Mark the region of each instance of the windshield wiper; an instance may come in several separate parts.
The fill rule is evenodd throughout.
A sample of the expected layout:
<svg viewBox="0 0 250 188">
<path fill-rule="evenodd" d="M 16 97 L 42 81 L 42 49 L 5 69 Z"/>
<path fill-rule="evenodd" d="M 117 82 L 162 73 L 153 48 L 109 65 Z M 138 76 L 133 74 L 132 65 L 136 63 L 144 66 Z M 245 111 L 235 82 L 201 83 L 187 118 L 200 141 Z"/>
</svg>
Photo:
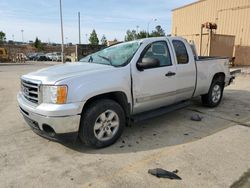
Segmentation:
<svg viewBox="0 0 250 188">
<path fill-rule="evenodd" d="M 93 59 L 91 55 L 88 61 L 89 62 L 93 62 Z"/>
<path fill-rule="evenodd" d="M 111 60 L 107 57 L 99 55 L 98 54 L 99 57 L 104 59 L 108 61 L 110 64 L 111 65 L 113 66 L 113 64 Z"/>
</svg>

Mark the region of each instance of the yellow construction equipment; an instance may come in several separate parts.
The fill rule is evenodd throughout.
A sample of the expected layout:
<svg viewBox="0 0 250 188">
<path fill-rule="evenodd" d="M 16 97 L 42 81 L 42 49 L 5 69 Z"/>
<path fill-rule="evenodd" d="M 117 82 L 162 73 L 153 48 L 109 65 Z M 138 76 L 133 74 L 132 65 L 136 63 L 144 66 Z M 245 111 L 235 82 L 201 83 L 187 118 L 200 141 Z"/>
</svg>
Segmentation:
<svg viewBox="0 0 250 188">
<path fill-rule="evenodd" d="M 9 61 L 9 56 L 7 50 L 4 48 L 0 48 L 0 62 L 5 62 Z"/>
</svg>

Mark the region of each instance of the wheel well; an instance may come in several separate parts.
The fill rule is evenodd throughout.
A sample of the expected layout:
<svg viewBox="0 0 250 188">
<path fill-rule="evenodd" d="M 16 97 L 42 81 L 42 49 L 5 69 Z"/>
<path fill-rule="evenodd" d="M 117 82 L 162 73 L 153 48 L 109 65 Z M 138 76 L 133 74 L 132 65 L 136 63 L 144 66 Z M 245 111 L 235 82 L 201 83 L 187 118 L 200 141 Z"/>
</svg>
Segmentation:
<svg viewBox="0 0 250 188">
<path fill-rule="evenodd" d="M 215 80 L 219 80 L 223 82 L 224 84 L 225 80 L 225 73 L 221 72 L 220 73 L 216 73 L 213 78 L 213 82 Z"/>
<path fill-rule="evenodd" d="M 86 111 L 84 110 L 89 107 L 94 101 L 102 99 L 110 99 L 115 101 L 119 104 L 120 104 L 124 111 L 126 115 L 126 117 L 129 117 L 130 115 L 130 103 L 128 103 L 128 100 L 126 94 L 123 92 L 111 92 L 109 93 L 101 94 L 93 97 L 87 100 L 84 106 L 82 111 Z"/>
</svg>

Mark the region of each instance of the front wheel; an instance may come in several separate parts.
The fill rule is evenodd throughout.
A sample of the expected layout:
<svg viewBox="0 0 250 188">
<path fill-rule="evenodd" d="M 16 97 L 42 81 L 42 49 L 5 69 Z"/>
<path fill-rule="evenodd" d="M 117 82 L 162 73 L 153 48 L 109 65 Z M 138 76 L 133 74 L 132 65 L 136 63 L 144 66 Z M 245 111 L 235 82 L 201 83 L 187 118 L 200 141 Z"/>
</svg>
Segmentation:
<svg viewBox="0 0 250 188">
<path fill-rule="evenodd" d="M 125 115 L 124 111 L 120 105 L 116 102 L 112 100 L 106 99 L 101 99 L 103 100 L 98 100 L 90 104 L 87 108 L 85 112 L 83 112 L 81 119 L 81 123 L 80 127 L 79 136 L 82 142 L 89 146 L 95 147 L 96 148 L 100 148 L 108 146 L 114 143 L 121 135 L 125 126 Z"/>
<path fill-rule="evenodd" d="M 202 95 L 202 101 L 203 105 L 210 107 L 215 107 L 219 105 L 221 101 L 223 96 L 224 84 L 224 83 L 219 80 L 216 80 L 211 84 L 208 94 L 204 95 Z"/>
</svg>

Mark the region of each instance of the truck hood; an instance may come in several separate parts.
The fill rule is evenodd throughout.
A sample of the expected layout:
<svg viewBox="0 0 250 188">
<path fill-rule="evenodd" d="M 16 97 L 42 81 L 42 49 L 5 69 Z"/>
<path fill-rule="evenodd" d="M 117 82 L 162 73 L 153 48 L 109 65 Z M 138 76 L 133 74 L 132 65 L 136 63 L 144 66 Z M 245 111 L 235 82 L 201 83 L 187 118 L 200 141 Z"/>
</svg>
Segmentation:
<svg viewBox="0 0 250 188">
<path fill-rule="evenodd" d="M 81 75 L 81 76 L 91 74 L 98 72 L 109 71 L 115 68 L 112 66 L 99 64 L 91 63 L 81 63 L 77 62 L 75 63 L 68 63 L 60 65 L 56 65 L 51 67 L 32 72 L 21 77 L 23 78 L 41 81 L 43 85 L 44 84 L 54 84 L 59 81 L 69 78 Z"/>
</svg>

